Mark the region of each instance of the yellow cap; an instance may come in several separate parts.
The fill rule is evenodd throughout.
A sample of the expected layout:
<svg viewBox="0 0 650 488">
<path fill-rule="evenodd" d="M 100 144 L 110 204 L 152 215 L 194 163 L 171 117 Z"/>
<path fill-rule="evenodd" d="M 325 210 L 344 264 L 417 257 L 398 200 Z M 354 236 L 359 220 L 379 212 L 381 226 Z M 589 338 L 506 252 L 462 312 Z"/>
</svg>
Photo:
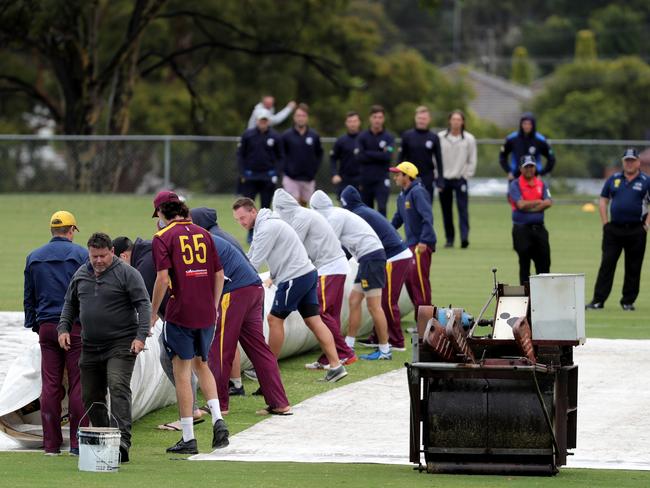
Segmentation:
<svg viewBox="0 0 650 488">
<path fill-rule="evenodd" d="M 417 167 L 413 163 L 405 161 L 392 168 L 389 168 L 389 171 L 396 173 L 400 172 L 405 174 L 413 179 L 417 178 L 419 171 Z"/>
<path fill-rule="evenodd" d="M 76 220 L 73 214 L 67 211 L 61 210 L 56 212 L 51 216 L 50 223 L 50 228 L 58 228 L 62 227 L 71 226 L 78 231 Z"/>
</svg>

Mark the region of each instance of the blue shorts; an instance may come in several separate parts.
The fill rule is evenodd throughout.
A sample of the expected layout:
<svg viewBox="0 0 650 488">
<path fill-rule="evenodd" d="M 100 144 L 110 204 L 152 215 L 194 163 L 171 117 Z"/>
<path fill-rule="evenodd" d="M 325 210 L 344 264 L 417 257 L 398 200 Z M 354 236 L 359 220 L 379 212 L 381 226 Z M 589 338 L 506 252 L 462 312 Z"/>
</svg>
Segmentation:
<svg viewBox="0 0 650 488">
<path fill-rule="evenodd" d="M 314 270 L 306 274 L 290 280 L 282 282 L 278 285 L 270 313 L 279 318 L 284 319 L 292 312 L 297 310 L 303 318 L 309 318 L 320 314 L 317 291 L 318 277 L 317 271 Z"/>
<path fill-rule="evenodd" d="M 200 357 L 205 363 L 208 359 L 209 352 L 215 333 L 216 327 L 215 325 L 205 328 L 198 329 L 179 326 L 169 322 L 165 322 L 163 330 L 163 344 L 170 359 L 176 355 L 183 360 L 191 360 L 195 357 Z"/>
<path fill-rule="evenodd" d="M 355 284 L 360 284 L 363 291 L 365 292 L 374 289 L 384 289 L 386 282 L 386 260 L 368 259 L 370 260 L 361 261 L 358 265 L 358 271 L 354 281 Z"/>
</svg>

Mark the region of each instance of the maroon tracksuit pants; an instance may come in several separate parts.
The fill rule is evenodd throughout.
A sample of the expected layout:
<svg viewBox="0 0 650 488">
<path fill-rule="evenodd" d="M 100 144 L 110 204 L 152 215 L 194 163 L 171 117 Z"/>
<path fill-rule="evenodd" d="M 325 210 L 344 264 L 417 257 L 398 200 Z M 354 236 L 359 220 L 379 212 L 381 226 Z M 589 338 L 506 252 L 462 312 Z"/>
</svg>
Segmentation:
<svg viewBox="0 0 650 488">
<path fill-rule="evenodd" d="M 415 258 L 408 258 L 386 263 L 386 285 L 382 291 L 382 307 L 387 320 L 389 338 L 389 342 L 392 346 L 404 348 L 404 336 L 401 327 L 401 319 L 399 305 L 399 298 L 404 284 L 415 265 Z M 374 343 L 379 343 L 374 330 L 368 340 Z"/>
<path fill-rule="evenodd" d="M 335 343 L 339 359 L 343 360 L 353 357 L 355 353 L 346 343 L 341 333 L 341 313 L 346 275 L 342 274 L 335 275 L 320 275 L 318 278 L 318 286 L 317 290 L 320 309 L 320 315 L 323 322 L 331 332 Z M 323 353 L 318 360 L 321 364 L 328 364 L 329 362 Z"/>
<path fill-rule="evenodd" d="M 79 363 L 82 345 L 80 333 L 82 328 L 79 323 L 74 324 L 71 334 L 71 347 L 69 351 L 62 349 L 58 342 L 57 323 L 41 323 L 39 327 L 39 341 L 41 352 L 41 367 L 42 387 L 40 400 L 45 452 L 59 452 L 63 441 L 61 427 L 61 403 L 65 395 L 65 390 L 62 384 L 63 380 L 64 369 L 67 369 L 68 380 L 70 443 L 71 448 L 78 448 L 77 433 L 80 419 L 84 412 L 81 394 L 80 374 Z"/>
<path fill-rule="evenodd" d="M 214 339 L 210 351 L 208 362 L 216 381 L 221 411 L 226 411 L 229 407 L 229 380 L 238 340 L 252 364 L 257 374 L 262 393 L 268 406 L 275 409 L 286 407 L 289 403 L 281 380 L 278 363 L 265 340 L 263 330 L 264 293 L 262 285 L 251 285 L 224 294 L 221 299 L 219 316 Z"/>
<path fill-rule="evenodd" d="M 431 256 L 432 252 L 431 248 L 427 246 L 426 250 L 422 253 L 416 252 L 416 246 L 409 246 L 414 255 L 415 263 L 407 277 L 406 282 L 407 291 L 414 306 L 415 317 L 417 320 L 418 307 L 422 305 L 431 305 L 431 293 L 430 276 Z"/>
</svg>

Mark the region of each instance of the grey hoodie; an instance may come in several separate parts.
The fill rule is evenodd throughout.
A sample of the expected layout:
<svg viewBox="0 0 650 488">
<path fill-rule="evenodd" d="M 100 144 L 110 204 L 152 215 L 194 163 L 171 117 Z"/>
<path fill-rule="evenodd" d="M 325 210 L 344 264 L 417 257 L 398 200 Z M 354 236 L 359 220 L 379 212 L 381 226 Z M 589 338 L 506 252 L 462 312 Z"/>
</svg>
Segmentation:
<svg viewBox="0 0 650 488">
<path fill-rule="evenodd" d="M 342 208 L 334 207 L 331 199 L 322 190 L 317 190 L 312 196 L 310 200 L 310 206 L 324 217 L 341 243 L 355 258 L 358 262 L 365 256 L 379 251 L 384 252 L 384 249 L 380 239 L 370 225 L 363 219 L 352 212 Z"/>
<path fill-rule="evenodd" d="M 306 274 L 315 269 L 309 258 L 306 250 L 293 228 L 281 219 L 279 215 L 263 207 L 258 213 L 254 227 L 253 239 L 248 255 L 251 264 L 259 271 L 261 264 L 266 261 L 273 281 L 279 284 Z"/>
<path fill-rule="evenodd" d="M 327 223 L 324 217 L 314 210 L 302 207 L 289 193 L 282 189 L 277 189 L 274 194 L 273 201 L 273 210 L 294 229 L 307 251 L 309 257 L 317 269 L 345 257 L 339 241 L 331 227 Z"/>
</svg>

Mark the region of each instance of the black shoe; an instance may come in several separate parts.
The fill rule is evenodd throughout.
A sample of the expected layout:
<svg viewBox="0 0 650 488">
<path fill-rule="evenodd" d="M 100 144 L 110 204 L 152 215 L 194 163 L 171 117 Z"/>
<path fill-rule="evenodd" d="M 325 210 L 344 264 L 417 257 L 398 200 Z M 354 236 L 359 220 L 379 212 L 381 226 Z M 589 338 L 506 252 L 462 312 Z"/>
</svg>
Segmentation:
<svg viewBox="0 0 650 488">
<path fill-rule="evenodd" d="M 198 451 L 196 439 L 192 439 L 186 442 L 181 438 L 175 445 L 171 447 L 166 449 L 166 452 L 176 454 L 198 454 Z"/>
<path fill-rule="evenodd" d="M 624 311 L 634 311 L 636 310 L 634 304 L 625 304 L 621 303 L 621 306 Z"/>
<path fill-rule="evenodd" d="M 225 423 L 223 419 L 218 419 L 213 426 L 213 433 L 212 448 L 223 448 L 229 445 L 229 441 L 228 436 L 229 436 L 229 432 Z"/>
<path fill-rule="evenodd" d="M 453 248 L 453 242 L 446 242 L 444 247 L 447 248 Z"/>
<path fill-rule="evenodd" d="M 604 308 L 604 304 L 601 302 L 595 302 L 593 301 L 591 302 L 585 306 L 585 309 L 599 310 Z"/>
<path fill-rule="evenodd" d="M 262 387 L 258 387 L 258 389 L 253 392 L 252 395 L 255 396 L 262 396 L 263 394 L 261 388 Z"/>
<path fill-rule="evenodd" d="M 233 383 L 234 382 L 229 381 L 229 396 L 245 396 L 245 392 L 243 383 L 241 387 L 235 387 Z"/>
<path fill-rule="evenodd" d="M 466 240 L 461 242 L 461 248 L 465 249 L 469 247 L 469 241 Z"/>
<path fill-rule="evenodd" d="M 129 456 L 129 452 L 125 447 L 121 446 L 119 447 L 120 459 L 120 464 L 125 464 L 129 463 L 130 459 Z"/>
</svg>

